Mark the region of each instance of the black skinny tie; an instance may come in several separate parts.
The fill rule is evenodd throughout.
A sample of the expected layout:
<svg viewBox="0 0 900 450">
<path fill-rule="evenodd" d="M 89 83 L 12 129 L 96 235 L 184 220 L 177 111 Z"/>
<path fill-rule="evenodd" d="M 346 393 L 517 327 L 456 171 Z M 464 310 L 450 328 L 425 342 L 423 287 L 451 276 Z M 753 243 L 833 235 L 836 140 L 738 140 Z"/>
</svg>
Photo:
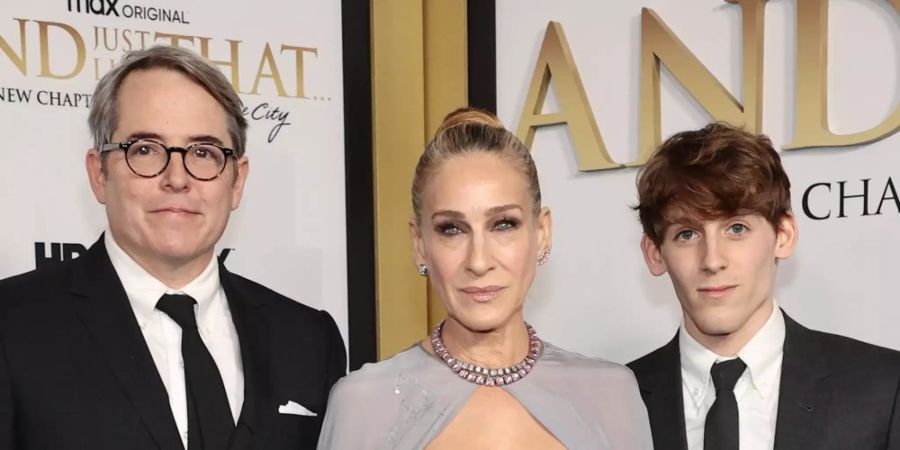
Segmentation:
<svg viewBox="0 0 900 450">
<path fill-rule="evenodd" d="M 738 358 L 714 364 L 711 369 L 711 375 L 716 391 L 716 398 L 706 416 L 704 431 L 704 450 L 739 450 L 739 415 L 737 403 L 734 393 L 734 386 L 746 368 L 746 364 Z"/>
<path fill-rule="evenodd" d="M 155 306 L 174 320 L 182 329 L 182 349 L 187 397 L 188 431 L 188 450 L 225 450 L 235 427 L 225 388 L 219 371 L 214 360 L 200 337 L 194 311 L 195 300 L 189 296 L 164 294 Z"/>
</svg>

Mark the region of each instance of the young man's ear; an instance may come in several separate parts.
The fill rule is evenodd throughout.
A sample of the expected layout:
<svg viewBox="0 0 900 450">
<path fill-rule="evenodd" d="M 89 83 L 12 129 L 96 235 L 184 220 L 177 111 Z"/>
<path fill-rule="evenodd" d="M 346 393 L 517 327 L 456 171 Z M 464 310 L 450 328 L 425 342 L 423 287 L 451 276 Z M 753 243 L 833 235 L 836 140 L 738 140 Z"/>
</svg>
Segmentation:
<svg viewBox="0 0 900 450">
<path fill-rule="evenodd" d="M 793 253 L 796 247 L 799 236 L 799 230 L 794 215 L 789 213 L 780 221 L 776 230 L 776 241 L 775 254 L 776 258 L 781 259 L 790 257 Z"/>
<path fill-rule="evenodd" d="M 654 240 L 644 233 L 641 240 L 641 247 L 645 262 L 651 274 L 655 276 L 661 276 L 667 272 L 666 264 L 661 255 L 660 249 Z"/>
</svg>

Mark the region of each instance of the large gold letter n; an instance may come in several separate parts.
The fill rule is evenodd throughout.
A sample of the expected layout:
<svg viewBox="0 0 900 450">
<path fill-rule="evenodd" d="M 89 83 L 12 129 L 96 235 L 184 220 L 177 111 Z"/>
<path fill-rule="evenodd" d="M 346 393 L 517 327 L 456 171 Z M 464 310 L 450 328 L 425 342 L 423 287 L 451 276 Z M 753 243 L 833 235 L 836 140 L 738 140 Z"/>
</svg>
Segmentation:
<svg viewBox="0 0 900 450">
<path fill-rule="evenodd" d="M 765 0 L 725 0 L 731 3 L 740 3 L 742 17 L 743 83 L 743 105 L 731 94 L 651 9 L 643 8 L 641 16 L 641 83 L 640 130 L 638 160 L 628 165 L 642 165 L 661 141 L 660 116 L 660 63 L 664 64 L 683 87 L 713 119 L 744 127 L 750 132 L 760 132 L 761 125 L 764 17 Z"/>
</svg>

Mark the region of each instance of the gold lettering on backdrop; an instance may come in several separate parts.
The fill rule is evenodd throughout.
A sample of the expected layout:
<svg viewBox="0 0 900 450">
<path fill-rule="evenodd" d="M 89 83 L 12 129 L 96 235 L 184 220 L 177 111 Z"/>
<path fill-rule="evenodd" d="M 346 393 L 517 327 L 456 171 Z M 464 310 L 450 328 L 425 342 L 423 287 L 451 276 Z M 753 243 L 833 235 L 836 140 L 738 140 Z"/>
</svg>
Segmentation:
<svg viewBox="0 0 900 450">
<path fill-rule="evenodd" d="M 315 56 L 318 56 L 318 52 L 316 48 L 302 47 L 287 45 L 281 45 L 281 54 L 286 50 L 292 50 L 295 52 L 296 66 L 296 93 L 295 97 L 300 98 L 305 98 L 303 85 L 304 79 L 304 72 L 303 53 L 307 52 L 311 53 Z"/>
<path fill-rule="evenodd" d="M 623 166 L 612 160 L 603 142 L 576 66 L 561 25 L 551 20 L 547 27 L 518 126 L 518 135 L 526 146 L 530 148 L 537 128 L 548 125 L 567 124 L 578 161 L 578 170 L 585 171 L 608 169 Z M 553 82 L 560 106 L 560 112 L 548 114 L 541 114 L 551 80 Z"/>
<path fill-rule="evenodd" d="M 157 32 L 153 40 L 158 41 L 161 39 L 170 39 L 169 45 L 176 48 L 180 47 L 179 43 L 182 41 L 193 43 L 194 41 L 194 37 L 189 35 L 182 35 L 170 33 L 161 33 Z"/>
<path fill-rule="evenodd" d="M 112 45 L 109 41 L 110 29 L 106 27 L 95 27 L 95 43 L 94 50 L 96 51 L 102 40 L 105 49 L 109 51 L 116 51 L 119 47 L 119 30 L 115 28 L 112 29 Z M 102 33 L 102 39 L 100 36 Z"/>
<path fill-rule="evenodd" d="M 133 44 L 131 41 L 130 37 L 130 33 L 126 32 L 129 30 L 126 30 L 122 32 L 123 50 L 128 51 L 132 51 L 133 49 Z"/>
<path fill-rule="evenodd" d="M 797 0 L 797 71 L 794 136 L 792 142 L 783 148 L 788 150 L 815 147 L 834 147 L 868 143 L 889 136 L 900 129 L 900 105 L 882 122 L 867 130 L 850 134 L 839 135 L 832 133 L 828 123 L 827 78 L 828 18 L 828 0 Z M 891 5 L 900 14 L 900 0 L 890 0 Z"/>
<path fill-rule="evenodd" d="M 272 53 L 270 45 L 267 43 L 260 61 L 259 66 L 252 89 L 248 94 L 258 95 L 258 89 L 261 78 L 271 78 L 274 82 L 278 95 L 282 97 L 287 96 L 278 68 L 275 62 L 273 53 Z M 267 63 L 270 69 L 269 73 L 264 73 L 264 69 Z"/>
<path fill-rule="evenodd" d="M 110 58 L 105 60 L 106 65 L 105 69 L 101 69 L 101 58 L 93 58 L 94 62 L 94 77 L 96 81 L 99 81 L 104 74 L 108 71 L 114 68 L 116 64 L 116 60 Z"/>
<path fill-rule="evenodd" d="M 26 43 L 25 24 L 29 20 L 14 18 L 19 24 L 20 52 L 17 56 L 5 39 L 0 36 L 0 49 L 19 70 L 23 75 L 27 75 L 27 62 Z"/>
<path fill-rule="evenodd" d="M 139 35 L 141 43 L 139 48 L 142 49 L 146 48 L 146 38 L 149 36 L 150 32 L 146 31 L 141 31 L 135 30 L 134 33 Z"/>
<path fill-rule="evenodd" d="M 235 89 L 242 94 L 260 95 L 260 83 L 263 78 L 271 78 L 278 97 L 290 97 L 307 99 L 304 71 L 307 67 L 304 58 L 309 54 L 318 57 L 318 48 L 265 42 L 251 92 L 243 92 L 240 74 L 241 63 L 240 54 L 247 51 L 241 40 L 223 39 L 228 45 L 228 57 L 214 59 L 210 57 L 210 52 L 219 57 L 224 50 L 209 37 L 95 26 L 87 32 L 88 40 L 93 39 L 89 49 L 80 33 L 73 27 L 64 23 L 14 18 L 18 25 L 18 43 L 12 36 L 0 36 L 0 59 L 7 60 L 23 75 L 28 76 L 28 51 L 38 47 L 39 54 L 31 57 L 40 59 L 40 71 L 36 76 L 59 79 L 69 79 L 80 75 L 85 69 L 88 48 L 92 53 L 92 66 L 94 79 L 98 80 L 118 63 L 122 53 L 137 49 L 143 49 L 156 44 L 193 49 L 214 64 L 222 67 Z M 61 60 L 70 61 L 67 34 L 75 48 L 75 64 L 66 74 L 59 66 Z M 28 46 L 30 21 L 36 23 L 38 36 L 31 35 L 31 39 L 39 38 L 39 45 Z M 296 92 L 290 93 L 285 89 L 284 76 L 290 78 L 294 69 Z M 282 65 L 288 64 L 287 73 L 280 70 L 273 48 L 280 50 L 278 56 Z M 289 64 L 292 53 L 295 60 L 293 65 Z"/>
<path fill-rule="evenodd" d="M 647 8 L 641 10 L 641 57 L 640 128 L 638 158 L 628 166 L 642 166 L 661 142 L 660 109 L 660 63 L 664 64 L 684 88 L 713 119 L 728 122 L 758 133 L 761 129 L 762 84 L 765 0 L 740 0 L 743 32 L 743 84 L 744 106 L 730 93 L 658 16 L 655 12 Z"/>
<path fill-rule="evenodd" d="M 85 45 L 81 35 L 72 27 L 66 24 L 54 22 L 35 21 L 39 24 L 39 36 L 41 68 L 39 76 L 42 77 L 58 79 L 66 79 L 75 77 L 82 69 L 86 61 Z M 76 49 L 76 62 L 75 66 L 69 73 L 60 75 L 52 72 L 50 68 L 50 62 L 49 35 L 48 31 L 50 27 L 55 27 L 64 31 L 71 37 Z"/>
<path fill-rule="evenodd" d="M 197 37 L 200 41 L 200 54 L 214 64 L 224 66 L 230 68 L 231 78 L 232 85 L 237 92 L 242 93 L 240 88 L 239 44 L 243 41 L 226 39 L 230 47 L 230 60 L 215 60 L 209 57 L 209 42 L 212 38 L 202 37 Z"/>
</svg>

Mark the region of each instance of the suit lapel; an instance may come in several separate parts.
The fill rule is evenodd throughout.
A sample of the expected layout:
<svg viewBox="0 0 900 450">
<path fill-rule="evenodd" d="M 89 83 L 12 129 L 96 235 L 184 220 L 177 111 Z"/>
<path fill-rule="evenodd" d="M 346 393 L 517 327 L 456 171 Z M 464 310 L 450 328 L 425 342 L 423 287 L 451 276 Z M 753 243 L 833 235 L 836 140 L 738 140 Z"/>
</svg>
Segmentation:
<svg viewBox="0 0 900 450">
<path fill-rule="evenodd" d="M 678 450 L 687 450 L 687 445 L 682 386 L 680 354 L 678 342 L 678 333 L 668 344 L 653 353 L 644 361 L 645 365 L 638 370 L 641 374 L 638 378 L 642 396 L 648 409 L 654 441 L 654 445 L 658 448 Z"/>
<path fill-rule="evenodd" d="M 135 406 L 150 434 L 160 449 L 170 449 L 183 447 L 171 410 L 166 391 L 120 281 L 110 261 L 102 237 L 78 260 L 73 275 L 71 292 L 83 300 L 78 310 L 81 320 L 120 383 L 127 396 Z"/>
<path fill-rule="evenodd" d="M 235 276 L 229 273 L 220 260 L 219 267 L 220 280 L 228 302 L 232 318 L 239 341 L 244 381 L 244 400 L 233 437 L 229 446 L 230 450 L 252 449 L 260 445 L 253 445 L 253 437 L 258 428 L 258 410 L 261 403 L 260 390 L 266 391 L 266 380 L 265 365 L 261 363 L 268 360 L 265 330 L 260 321 L 258 310 L 263 304 L 251 296 L 246 295 L 240 290 Z"/>
<path fill-rule="evenodd" d="M 818 429 L 828 407 L 827 400 L 822 394 L 823 381 L 828 375 L 828 371 L 824 351 L 811 332 L 784 314 L 786 329 L 775 438 L 775 450 L 783 450 L 809 448 L 820 448 L 816 440 L 817 436 L 812 430 Z"/>
</svg>

